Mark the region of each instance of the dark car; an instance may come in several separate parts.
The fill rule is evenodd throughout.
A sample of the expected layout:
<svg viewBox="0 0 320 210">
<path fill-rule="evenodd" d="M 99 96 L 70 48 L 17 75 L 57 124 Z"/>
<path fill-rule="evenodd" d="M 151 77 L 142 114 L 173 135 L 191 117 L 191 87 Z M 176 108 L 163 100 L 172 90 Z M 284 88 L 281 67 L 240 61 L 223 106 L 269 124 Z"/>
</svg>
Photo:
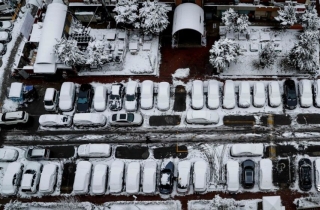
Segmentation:
<svg viewBox="0 0 320 210">
<path fill-rule="evenodd" d="M 109 106 L 110 110 L 114 111 L 118 111 L 122 109 L 122 103 L 124 92 L 124 86 L 121 84 L 113 84 L 111 87 L 111 93 L 109 99 Z"/>
<path fill-rule="evenodd" d="M 255 171 L 254 173 L 255 167 L 255 163 L 251 160 L 244 160 L 246 161 L 242 162 L 242 183 L 243 187 L 247 189 L 252 188 L 254 187 L 255 181 Z"/>
<path fill-rule="evenodd" d="M 312 164 L 310 160 L 306 158 L 301 158 L 299 162 L 299 170 L 298 168 L 299 174 L 299 186 L 301 190 L 306 191 L 310 190 L 312 186 L 312 166 L 311 166 Z"/>
<path fill-rule="evenodd" d="M 29 149 L 28 149 L 25 156 L 27 160 L 33 161 L 38 160 L 48 160 L 50 157 L 50 150 L 48 149 L 35 148 L 31 148 Z"/>
<path fill-rule="evenodd" d="M 159 190 L 161 194 L 169 194 L 172 192 L 173 188 L 174 169 L 174 165 L 172 161 L 168 162 L 164 169 L 161 170 L 160 175 L 160 181 Z"/>
<path fill-rule="evenodd" d="M 297 105 L 297 95 L 296 91 L 295 82 L 292 80 L 286 80 L 284 84 L 284 91 L 285 103 L 285 107 L 292 110 L 293 109 L 295 109 Z"/>
<path fill-rule="evenodd" d="M 91 104 L 92 104 L 93 94 L 93 87 L 89 84 L 82 84 L 79 91 L 77 103 L 77 112 L 79 113 L 83 113 L 90 112 Z"/>
</svg>

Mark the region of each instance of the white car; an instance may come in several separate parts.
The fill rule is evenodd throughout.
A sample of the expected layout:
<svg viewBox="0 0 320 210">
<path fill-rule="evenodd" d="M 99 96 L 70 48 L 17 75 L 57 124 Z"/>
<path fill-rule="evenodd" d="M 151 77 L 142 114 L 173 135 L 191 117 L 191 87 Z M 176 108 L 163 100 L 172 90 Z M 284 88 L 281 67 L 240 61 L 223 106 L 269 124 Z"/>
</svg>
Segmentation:
<svg viewBox="0 0 320 210">
<path fill-rule="evenodd" d="M 5 43 L 10 42 L 12 38 L 12 35 L 6 31 L 0 31 L 0 42 Z"/>
<path fill-rule="evenodd" d="M 160 82 L 158 87 L 157 104 L 157 108 L 161 111 L 167 111 L 170 107 L 170 84 L 167 82 Z"/>
<path fill-rule="evenodd" d="M 59 99 L 59 110 L 67 112 L 73 110 L 74 107 L 73 106 L 75 99 L 75 84 L 72 82 L 64 82 L 61 87 Z"/>
<path fill-rule="evenodd" d="M 73 121 L 74 125 L 78 127 L 101 127 L 105 126 L 107 122 L 107 118 L 103 114 L 97 113 L 76 113 L 74 116 Z"/>
<path fill-rule="evenodd" d="M 253 91 L 253 105 L 256 107 L 263 107 L 265 105 L 265 101 L 266 97 L 265 94 L 265 87 L 263 82 L 257 82 L 254 84 Z"/>
<path fill-rule="evenodd" d="M 317 189 L 319 185 L 320 187 L 320 159 L 318 158 L 316 159 L 315 159 L 313 163 L 314 169 L 314 182 Z"/>
<path fill-rule="evenodd" d="M 92 163 L 91 163 L 88 161 L 79 161 L 77 165 L 73 187 L 73 193 L 76 194 L 84 194 L 88 193 L 90 180 L 91 179 L 91 175 Z"/>
<path fill-rule="evenodd" d="M 72 123 L 72 117 L 67 115 L 49 114 L 44 114 L 39 117 L 39 124 L 44 127 L 70 127 Z"/>
<path fill-rule="evenodd" d="M 32 194 L 37 192 L 38 186 L 40 179 L 40 175 L 42 168 L 42 164 L 37 162 L 29 162 L 27 166 L 25 167 L 24 172 L 22 178 L 21 187 L 21 191 L 25 193 L 30 193 Z"/>
<path fill-rule="evenodd" d="M 127 168 L 126 175 L 126 192 L 132 194 L 137 193 L 139 192 L 140 182 L 140 163 L 138 162 L 132 162 L 130 163 L 129 163 Z"/>
<path fill-rule="evenodd" d="M 264 147 L 262 143 L 245 143 L 243 144 L 233 144 L 230 150 L 231 157 L 232 156 L 236 157 L 247 156 L 263 156 L 264 151 Z"/>
<path fill-rule="evenodd" d="M 143 189 L 143 193 L 155 193 L 156 189 L 157 170 L 157 163 L 154 161 L 147 161 L 144 163 L 143 178 L 143 186 L 142 184 Z"/>
<path fill-rule="evenodd" d="M 193 179 L 194 191 L 197 192 L 202 192 L 206 191 L 207 187 L 207 181 L 208 169 L 208 165 L 206 161 L 201 160 L 194 162 Z"/>
<path fill-rule="evenodd" d="M 191 168 L 191 163 L 189 160 L 185 160 L 178 163 L 178 172 L 177 187 L 177 191 L 180 193 L 184 193 L 188 192 L 190 184 Z"/>
<path fill-rule="evenodd" d="M 56 183 L 57 181 L 58 170 L 59 170 L 58 166 L 54 164 L 46 164 L 43 168 L 41 175 L 39 187 L 39 192 L 45 194 L 49 194 L 54 192 Z"/>
<path fill-rule="evenodd" d="M 44 101 L 44 107 L 46 111 L 56 111 L 58 104 L 58 96 L 59 92 L 56 89 L 52 88 L 47 88 L 45 92 Z"/>
<path fill-rule="evenodd" d="M 304 79 L 299 82 L 299 91 L 300 105 L 303 107 L 307 107 L 305 108 L 312 106 L 313 102 L 313 96 L 312 92 L 311 81 L 309 80 Z"/>
<path fill-rule="evenodd" d="M 11 21 L 0 21 L 0 31 L 11 31 L 13 27 L 13 25 Z"/>
<path fill-rule="evenodd" d="M 320 107 L 320 79 L 317 79 L 314 83 L 313 87 L 314 89 L 314 94 L 315 106 Z"/>
<path fill-rule="evenodd" d="M 111 148 L 109 144 L 83 144 L 78 147 L 78 156 L 81 157 L 110 157 L 111 153 Z"/>
<path fill-rule="evenodd" d="M 196 80 L 192 82 L 192 90 L 191 95 L 192 93 L 191 100 L 192 98 L 191 103 L 193 104 L 191 104 L 193 109 L 202 109 L 204 105 L 204 99 L 203 86 L 203 82 L 199 80 Z"/>
<path fill-rule="evenodd" d="M 7 45 L 2 43 L 0 43 L 0 55 L 4 55 L 7 51 Z"/>
<path fill-rule="evenodd" d="M 234 108 L 236 104 L 235 93 L 235 89 L 234 82 L 231 80 L 226 80 L 224 86 L 223 104 L 223 108 L 228 109 L 232 109 Z"/>
<path fill-rule="evenodd" d="M 111 165 L 110 171 L 109 182 L 109 187 L 110 193 L 120 193 L 122 190 L 123 186 L 124 168 L 124 162 L 120 160 L 115 160 Z"/>
<path fill-rule="evenodd" d="M 219 121 L 219 116 L 215 111 L 205 110 L 195 110 L 189 109 L 187 112 L 186 122 L 192 124 L 217 124 Z"/>
<path fill-rule="evenodd" d="M 3 161 L 9 162 L 14 161 L 18 158 L 19 154 L 17 150 L 8 148 L 1 148 L 0 151 L 0 162 Z"/>
<path fill-rule="evenodd" d="M 110 123 L 110 125 L 119 126 L 137 126 L 141 125 L 143 121 L 143 117 L 142 117 L 141 113 L 119 113 L 115 114 L 112 114 L 109 121 Z"/>
<path fill-rule="evenodd" d="M 27 112 L 23 111 L 14 111 L 16 112 L 12 112 L 0 113 L 0 125 L 14 125 L 22 123 L 23 124 L 28 122 L 29 118 L 29 114 Z"/>
<path fill-rule="evenodd" d="M 95 89 L 94 93 L 93 102 L 94 109 L 97 111 L 104 111 L 106 109 L 107 99 L 107 88 L 104 86 L 97 86 Z"/>
<path fill-rule="evenodd" d="M 239 100 L 238 98 L 239 107 L 246 108 L 250 107 L 251 103 L 251 88 L 249 82 L 245 81 L 242 81 L 239 85 Z"/>
<path fill-rule="evenodd" d="M 94 168 L 92 182 L 91 189 L 92 187 L 92 193 L 96 195 L 100 195 L 105 193 L 106 189 L 107 177 L 108 170 L 108 166 L 104 164 L 96 164 Z"/>
<path fill-rule="evenodd" d="M 8 165 L 2 181 L 1 194 L 7 196 L 11 195 L 15 195 L 17 192 L 18 188 L 20 184 L 22 173 L 23 168 L 23 164 L 19 162 L 8 163 Z"/>
<path fill-rule="evenodd" d="M 142 82 L 141 89 L 141 101 L 140 99 L 141 104 L 141 108 L 144 109 L 151 109 L 153 106 L 153 82 L 149 80 L 146 80 Z"/>
<path fill-rule="evenodd" d="M 269 105 L 272 107 L 276 107 L 280 106 L 282 98 L 279 85 L 277 81 L 271 81 L 268 85 L 268 91 L 269 101 Z"/>
<path fill-rule="evenodd" d="M 271 190 L 272 186 L 273 186 L 272 181 L 272 162 L 269 158 L 260 160 L 259 165 L 259 186 L 260 190 Z"/>
<path fill-rule="evenodd" d="M 134 81 L 129 81 L 127 84 L 126 88 L 125 101 L 125 107 L 126 111 L 131 112 L 133 112 L 137 110 L 137 96 L 138 82 Z"/>
<path fill-rule="evenodd" d="M 215 80 L 210 80 L 208 83 L 208 88 L 207 101 L 207 105 L 209 109 L 215 109 L 219 108 L 220 104 L 220 92 L 219 83 Z"/>
<path fill-rule="evenodd" d="M 239 181 L 239 164 L 237 161 L 229 159 L 227 162 L 226 167 L 227 175 L 226 173 L 227 185 L 227 189 L 229 192 L 233 192 L 233 193 L 238 191 L 239 189 L 240 184 Z"/>
</svg>

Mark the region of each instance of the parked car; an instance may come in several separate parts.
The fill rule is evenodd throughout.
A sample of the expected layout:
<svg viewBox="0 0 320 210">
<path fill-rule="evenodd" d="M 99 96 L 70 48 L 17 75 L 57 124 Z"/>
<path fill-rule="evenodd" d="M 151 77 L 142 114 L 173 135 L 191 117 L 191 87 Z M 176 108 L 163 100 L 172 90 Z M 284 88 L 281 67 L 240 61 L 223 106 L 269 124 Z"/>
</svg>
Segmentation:
<svg viewBox="0 0 320 210">
<path fill-rule="evenodd" d="M 124 89 L 123 84 L 119 84 L 121 83 L 117 84 L 113 84 L 111 87 L 111 93 L 109 97 L 109 109 L 112 111 L 118 111 L 122 109 L 122 100 L 124 93 Z"/>
<path fill-rule="evenodd" d="M 67 115 L 49 114 L 44 114 L 39 117 L 39 124 L 44 127 L 70 127 L 72 124 L 72 117 Z"/>
<path fill-rule="evenodd" d="M 207 180 L 208 170 L 208 166 L 207 162 L 203 161 L 204 160 L 199 160 L 194 163 L 193 178 L 194 191 L 197 192 L 202 192 L 206 191 L 207 187 Z"/>
<path fill-rule="evenodd" d="M 237 161 L 229 159 L 227 162 L 226 166 L 226 170 L 227 190 L 230 192 L 237 192 L 239 189 L 239 164 Z"/>
<path fill-rule="evenodd" d="M 126 173 L 126 192 L 132 194 L 137 193 L 139 192 L 140 184 L 140 163 L 138 162 L 130 162 L 128 165 Z"/>
<path fill-rule="evenodd" d="M 242 81 L 239 85 L 239 92 L 238 99 L 239 107 L 246 108 L 250 107 L 251 103 L 251 88 L 249 82 L 245 81 Z"/>
<path fill-rule="evenodd" d="M 185 193 L 189 191 L 190 186 L 191 170 L 191 162 L 188 160 L 184 160 L 186 161 L 180 161 L 178 164 L 178 170 L 177 187 L 177 192 L 181 193 Z"/>
<path fill-rule="evenodd" d="M 165 111 L 169 110 L 170 106 L 170 84 L 167 82 L 160 82 L 158 87 L 157 102 L 157 108 L 161 111 Z"/>
<path fill-rule="evenodd" d="M 93 96 L 94 92 L 93 87 L 89 84 L 82 84 L 80 87 L 77 102 L 77 112 L 80 113 L 85 113 L 90 112 Z"/>
<path fill-rule="evenodd" d="M 46 164 L 43 168 L 41 175 L 39 187 L 39 192 L 45 194 L 49 194 L 54 192 L 57 181 L 57 177 L 59 168 L 56 164 Z"/>
<path fill-rule="evenodd" d="M 153 106 L 153 92 L 154 86 L 153 82 L 149 80 L 146 80 L 142 82 L 141 89 L 141 100 L 140 98 L 141 108 L 144 109 L 151 109 Z"/>
<path fill-rule="evenodd" d="M 106 109 L 107 97 L 107 88 L 104 86 L 97 86 L 95 89 L 93 101 L 93 105 L 95 110 L 98 111 L 104 111 Z"/>
<path fill-rule="evenodd" d="M 311 106 L 312 106 L 313 102 L 313 96 L 312 92 L 311 81 L 309 80 L 304 79 L 299 82 L 299 93 L 300 103 L 301 107 L 305 107 L 307 108 Z"/>
<path fill-rule="evenodd" d="M 203 82 L 199 80 L 195 80 L 192 82 L 191 103 L 192 108 L 198 110 L 198 109 L 202 109 L 204 105 L 204 97 L 203 86 Z"/>
<path fill-rule="evenodd" d="M 0 126 L 3 125 L 9 125 L 24 124 L 28 122 L 29 118 L 29 114 L 27 112 L 23 111 L 14 111 L 16 112 L 12 112 L 0 113 Z"/>
<path fill-rule="evenodd" d="M 223 108 L 228 109 L 232 109 L 234 108 L 236 104 L 235 95 L 235 91 L 234 82 L 231 80 L 226 80 L 224 86 L 223 104 Z"/>
<path fill-rule="evenodd" d="M 174 169 L 174 165 L 173 162 L 169 161 L 161 171 L 160 174 L 160 181 L 159 190 L 161 194 L 169 194 L 172 192 L 173 188 Z"/>
<path fill-rule="evenodd" d="M 264 147 L 262 143 L 245 143 L 243 144 L 233 144 L 230 150 L 231 157 L 232 156 L 236 157 L 247 156 L 263 156 L 264 152 Z"/>
<path fill-rule="evenodd" d="M 75 98 L 75 84 L 72 82 L 64 82 L 61 87 L 59 99 L 59 110 L 67 112 L 73 110 L 73 105 Z"/>
<path fill-rule="evenodd" d="M 311 159 L 303 158 L 301 159 L 300 159 L 298 163 L 299 177 L 299 186 L 301 190 L 305 191 L 309 191 L 312 187 L 312 164 L 310 160 Z"/>
<path fill-rule="evenodd" d="M 250 161 L 249 159 L 242 162 L 242 184 L 244 188 L 249 189 L 254 187 L 255 181 L 255 164 L 251 159 Z"/>
<path fill-rule="evenodd" d="M 143 118 L 141 114 L 142 113 L 115 113 L 117 114 L 112 114 L 112 115 L 109 121 L 110 121 L 110 125 L 119 126 L 138 126 L 142 124 L 143 122 Z"/>
<path fill-rule="evenodd" d="M 220 92 L 219 83 L 215 80 L 209 80 L 208 85 L 207 103 L 208 108 L 211 109 L 215 109 L 219 108 L 220 104 Z"/>
<path fill-rule="evenodd" d="M 77 164 L 74 181 L 73 188 L 73 193 L 76 194 L 84 194 L 88 193 L 90 180 L 91 179 L 91 175 L 92 163 L 88 161 L 79 161 Z"/>
<path fill-rule="evenodd" d="M 143 176 L 143 183 L 142 187 L 143 189 L 143 193 L 155 193 L 156 189 L 156 185 L 157 185 L 156 181 L 157 177 L 157 163 L 154 161 L 147 161 L 144 163 Z"/>
<path fill-rule="evenodd" d="M 18 158 L 19 154 L 17 150 L 15 149 L 5 148 L 1 148 L 0 151 L 0 162 L 4 161 L 5 162 L 10 162 L 14 161 Z"/>
<path fill-rule="evenodd" d="M 187 112 L 186 121 L 187 123 L 194 124 L 217 124 L 219 121 L 219 116 L 216 112 L 208 110 L 195 110 L 189 109 Z"/>
<path fill-rule="evenodd" d="M 48 149 L 33 148 L 29 148 L 26 152 L 26 156 L 25 156 L 27 160 L 31 161 L 42 160 L 48 160 L 50 156 L 50 150 Z"/>
<path fill-rule="evenodd" d="M 316 107 L 320 107 L 320 79 L 316 79 L 318 80 L 315 80 L 314 85 L 313 83 L 314 97 L 314 103 Z"/>
<path fill-rule="evenodd" d="M 8 163 L 8 165 L 2 181 L 1 192 L 1 194 L 7 196 L 16 194 L 21 181 L 23 166 L 23 164 L 19 162 Z"/>
<path fill-rule="evenodd" d="M 0 43 L 0 55 L 5 55 L 7 51 L 7 45 L 2 43 Z"/>
<path fill-rule="evenodd" d="M 127 84 L 126 88 L 125 103 L 125 107 L 126 111 L 131 112 L 133 112 L 137 110 L 138 92 L 138 82 L 134 81 L 129 81 Z"/>
<path fill-rule="evenodd" d="M 265 87 L 263 82 L 256 82 L 255 84 L 254 82 L 253 91 L 253 105 L 256 107 L 263 107 L 265 104 L 265 98 L 266 100 L 265 91 Z"/>
<path fill-rule="evenodd" d="M 112 162 L 110 170 L 109 187 L 110 193 L 119 193 L 121 192 L 123 187 L 124 171 L 124 162 L 120 160 L 116 160 Z"/>
<path fill-rule="evenodd" d="M 261 159 L 259 163 L 259 186 L 260 190 L 271 190 L 272 184 L 272 161 L 269 159 Z"/>
<path fill-rule="evenodd" d="M 44 107 L 46 111 L 56 111 L 58 106 L 58 96 L 59 92 L 56 89 L 52 88 L 47 88 L 45 92 L 44 101 Z"/>
<path fill-rule="evenodd" d="M 296 91 L 295 82 L 292 80 L 286 80 L 284 83 L 284 89 L 285 103 L 285 107 L 292 110 L 293 109 L 295 109 L 297 105 L 297 95 Z"/>
<path fill-rule="evenodd" d="M 102 114 L 98 113 L 76 113 L 74 116 L 73 121 L 74 125 L 78 127 L 100 127 L 105 126 L 107 122 L 107 118 Z"/>
<path fill-rule="evenodd" d="M 320 159 L 318 158 L 316 159 L 315 159 L 313 163 L 314 165 L 313 164 L 314 168 L 314 182 L 316 183 L 314 183 L 317 190 L 318 192 L 320 188 Z"/>
<path fill-rule="evenodd" d="M 92 193 L 96 195 L 100 195 L 104 194 L 106 190 L 107 180 L 108 166 L 104 164 L 96 164 L 94 168 L 92 182 Z"/>
<path fill-rule="evenodd" d="M 268 85 L 268 89 L 269 105 L 272 107 L 277 107 L 281 105 L 281 101 L 282 99 L 279 85 L 277 81 L 271 81 Z"/>
<path fill-rule="evenodd" d="M 0 21 L 0 31 L 11 31 L 13 29 L 13 25 L 11 21 Z"/>
<path fill-rule="evenodd" d="M 40 174 L 42 170 L 42 164 L 37 162 L 30 162 L 25 168 L 22 177 L 21 187 L 21 191 L 25 193 L 30 193 L 32 194 L 37 192 L 38 186 L 40 179 Z"/>
<path fill-rule="evenodd" d="M 109 144 L 83 144 L 78 147 L 78 156 L 81 157 L 105 157 L 103 158 L 112 156 L 111 155 L 111 148 Z"/>
<path fill-rule="evenodd" d="M 3 43 L 7 43 L 11 41 L 12 37 L 12 36 L 9 32 L 5 31 L 0 31 L 0 42 Z"/>
</svg>

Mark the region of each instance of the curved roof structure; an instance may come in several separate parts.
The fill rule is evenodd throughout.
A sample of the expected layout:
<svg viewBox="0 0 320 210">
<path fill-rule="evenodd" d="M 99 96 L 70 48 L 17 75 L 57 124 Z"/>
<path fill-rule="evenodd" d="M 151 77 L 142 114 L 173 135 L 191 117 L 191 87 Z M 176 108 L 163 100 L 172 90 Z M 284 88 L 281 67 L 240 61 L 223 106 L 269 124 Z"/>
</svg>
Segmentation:
<svg viewBox="0 0 320 210">
<path fill-rule="evenodd" d="M 177 31 L 185 29 L 191 29 L 197 31 L 203 35 L 204 33 L 204 13 L 203 9 L 199 6 L 195 4 L 191 3 L 183 3 L 176 8 L 174 12 L 173 24 L 172 35 L 174 35 Z"/>
</svg>

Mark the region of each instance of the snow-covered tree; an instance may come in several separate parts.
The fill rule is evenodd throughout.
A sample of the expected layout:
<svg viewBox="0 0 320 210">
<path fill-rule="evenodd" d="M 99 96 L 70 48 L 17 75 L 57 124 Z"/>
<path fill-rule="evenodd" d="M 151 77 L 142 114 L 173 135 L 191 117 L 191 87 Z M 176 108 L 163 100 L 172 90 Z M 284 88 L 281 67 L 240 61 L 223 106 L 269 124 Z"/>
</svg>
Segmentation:
<svg viewBox="0 0 320 210">
<path fill-rule="evenodd" d="M 277 53 L 275 51 L 274 43 L 272 42 L 268 42 L 262 49 L 260 53 L 259 54 L 260 62 L 261 66 L 266 67 L 268 67 L 274 64 L 277 57 Z"/>
<path fill-rule="evenodd" d="M 303 27 L 304 27 L 304 30 L 318 31 L 318 30 L 320 27 L 320 20 L 317 13 L 316 9 L 313 7 L 312 6 L 309 10 L 308 8 L 304 14 L 303 13 L 300 19 L 301 22 Z"/>
<path fill-rule="evenodd" d="M 167 8 L 166 4 L 162 3 L 159 3 L 158 0 L 153 1 L 148 0 L 144 2 L 142 7 L 139 11 L 140 15 L 139 14 L 140 20 L 140 25 L 146 35 L 147 34 L 151 33 L 153 34 L 157 34 L 161 32 L 166 29 L 169 24 L 167 13 L 169 11 Z"/>
<path fill-rule="evenodd" d="M 58 59 L 64 63 L 65 65 L 70 66 L 82 65 L 86 63 L 86 58 L 85 53 L 80 50 L 77 45 L 77 41 L 75 40 L 68 40 L 64 37 L 60 39 L 62 40 L 58 40 L 58 42 L 54 47 L 54 52 Z"/>
<path fill-rule="evenodd" d="M 138 0 L 119 0 L 115 7 L 113 11 L 117 13 L 114 18 L 117 23 L 131 24 L 132 25 L 136 28 L 139 28 L 139 24 L 138 19 L 139 19 L 138 10 Z"/>
<path fill-rule="evenodd" d="M 247 29 L 250 24 L 248 16 L 243 14 L 239 16 L 240 15 L 231 8 L 228 8 L 230 9 L 222 13 L 222 21 L 225 26 L 226 26 L 228 31 L 234 30 L 234 31 L 243 33 L 247 31 Z"/>
<path fill-rule="evenodd" d="M 235 31 L 242 33 L 248 32 L 247 31 L 247 29 L 250 24 L 248 16 L 244 14 L 243 14 L 239 16 L 236 21 Z"/>
<path fill-rule="evenodd" d="M 236 61 L 238 56 L 241 55 L 241 52 L 239 44 L 231 40 L 227 39 L 221 39 L 215 42 L 215 43 L 210 50 L 210 55 L 209 62 L 216 68 L 220 71 L 221 70 L 225 69 L 231 62 Z"/>
<path fill-rule="evenodd" d="M 318 30 L 314 31 L 310 30 L 305 30 L 307 31 L 302 32 L 300 36 L 299 35 L 300 40 L 305 39 L 305 43 L 306 42 L 318 43 L 319 42 L 320 34 Z"/>
<path fill-rule="evenodd" d="M 284 9 L 282 9 L 278 10 L 278 16 L 274 18 L 277 20 L 278 21 L 279 21 L 282 27 L 287 28 L 294 25 L 297 21 L 296 12 L 296 10 L 292 4 L 291 3 L 287 6 L 284 6 Z"/>
<path fill-rule="evenodd" d="M 108 53 L 106 49 L 107 46 L 101 41 L 92 41 L 94 42 L 89 42 L 86 52 L 87 56 L 86 64 L 94 66 L 100 66 L 106 63 L 108 59 Z"/>
</svg>

